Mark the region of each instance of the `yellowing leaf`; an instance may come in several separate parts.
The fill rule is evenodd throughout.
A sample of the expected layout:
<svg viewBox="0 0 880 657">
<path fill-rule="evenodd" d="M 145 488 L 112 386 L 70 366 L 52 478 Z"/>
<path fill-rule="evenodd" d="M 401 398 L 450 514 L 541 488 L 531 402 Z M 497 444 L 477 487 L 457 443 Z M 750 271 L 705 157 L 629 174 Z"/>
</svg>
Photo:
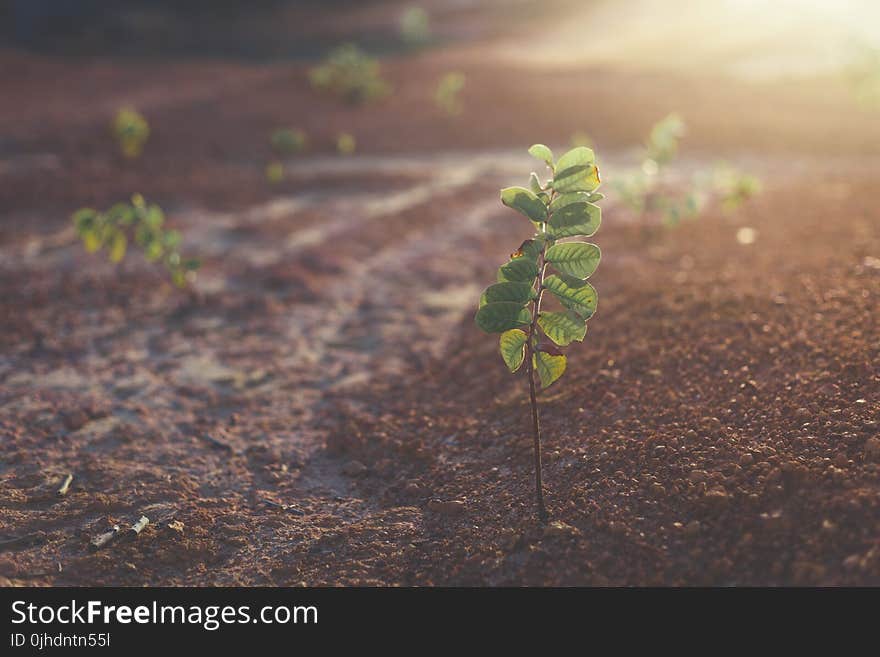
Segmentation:
<svg viewBox="0 0 880 657">
<path fill-rule="evenodd" d="M 511 329 L 501 334 L 500 339 L 500 352 L 503 359 L 508 368 L 512 372 L 516 372 L 520 367 L 524 359 L 524 346 L 527 339 L 526 333 L 519 329 Z"/>
<path fill-rule="evenodd" d="M 566 368 L 566 357 L 563 355 L 553 355 L 538 351 L 533 357 L 533 364 L 538 373 L 542 388 L 547 388 L 558 379 L 562 376 Z"/>
</svg>

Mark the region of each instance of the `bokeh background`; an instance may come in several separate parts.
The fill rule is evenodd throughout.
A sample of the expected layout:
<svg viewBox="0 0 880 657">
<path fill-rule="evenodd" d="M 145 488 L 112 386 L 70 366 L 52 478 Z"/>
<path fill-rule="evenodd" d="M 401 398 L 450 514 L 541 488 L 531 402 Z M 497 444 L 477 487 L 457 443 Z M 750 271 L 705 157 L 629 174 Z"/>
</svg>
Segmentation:
<svg viewBox="0 0 880 657">
<path fill-rule="evenodd" d="M 877 303 L 880 287 L 880 5 L 868 0 L 652 0 L 196 1 L 2 0 L 0 15 L 0 580 L 25 584 L 717 584 L 880 584 L 880 338 Z M 541 394 L 547 494 L 553 525 L 533 521 L 528 397 L 524 377 L 506 372 L 495 341 L 473 325 L 479 294 L 532 228 L 498 201 L 498 189 L 548 172 L 525 151 L 538 141 L 561 153 L 572 146 L 592 146 L 603 176 L 602 263 L 592 280 L 601 300 L 584 342 L 571 346 L 565 378 Z M 151 523 L 136 540 L 91 552 L 89 543 L 115 524 L 127 527 L 145 514 Z"/>
</svg>

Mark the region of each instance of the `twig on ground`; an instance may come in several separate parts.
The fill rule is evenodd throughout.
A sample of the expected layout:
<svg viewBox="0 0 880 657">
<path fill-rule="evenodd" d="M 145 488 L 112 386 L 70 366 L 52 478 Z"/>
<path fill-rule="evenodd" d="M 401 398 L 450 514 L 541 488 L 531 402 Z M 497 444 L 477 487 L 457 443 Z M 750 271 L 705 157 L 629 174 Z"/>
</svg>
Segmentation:
<svg viewBox="0 0 880 657">
<path fill-rule="evenodd" d="M 56 493 L 57 496 L 62 497 L 68 493 L 70 485 L 72 482 L 74 477 L 72 473 L 68 473 Z"/>
</svg>

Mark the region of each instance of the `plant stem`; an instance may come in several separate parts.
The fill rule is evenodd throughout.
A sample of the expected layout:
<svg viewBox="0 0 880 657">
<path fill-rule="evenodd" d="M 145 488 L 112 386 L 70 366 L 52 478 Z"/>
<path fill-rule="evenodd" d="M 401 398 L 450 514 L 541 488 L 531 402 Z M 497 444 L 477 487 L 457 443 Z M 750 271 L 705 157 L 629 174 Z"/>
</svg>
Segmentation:
<svg viewBox="0 0 880 657">
<path fill-rule="evenodd" d="M 544 523 L 549 517 L 544 503 L 542 477 L 541 440 L 539 416 L 534 375 L 534 361 L 536 357 L 534 339 L 537 332 L 537 323 L 544 290 L 543 283 L 546 267 L 545 255 L 546 243 L 544 243 L 538 260 L 539 274 L 537 280 L 537 295 L 533 303 L 533 312 L 527 340 L 529 346 L 528 355 L 528 371 L 533 427 L 536 502 L 538 517 Z M 546 223 L 542 223 L 542 232 L 546 232 Z"/>
</svg>

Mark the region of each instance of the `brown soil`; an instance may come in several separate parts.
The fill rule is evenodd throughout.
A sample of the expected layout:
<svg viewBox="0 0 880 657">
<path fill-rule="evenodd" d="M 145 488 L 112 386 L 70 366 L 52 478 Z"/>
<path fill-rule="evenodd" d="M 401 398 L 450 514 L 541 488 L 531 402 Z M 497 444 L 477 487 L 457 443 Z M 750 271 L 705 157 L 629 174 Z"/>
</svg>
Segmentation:
<svg viewBox="0 0 880 657">
<path fill-rule="evenodd" d="M 465 44 L 385 62 L 396 95 L 376 106 L 350 110 L 308 89 L 302 64 L 93 59 L 68 61 L 9 51 L 0 55 L 0 89 L 16 102 L 0 106 L 0 576 L 7 585 L 553 584 L 880 584 L 880 326 L 879 135 L 876 118 L 855 108 L 844 85 L 823 80 L 774 85 L 605 70 L 513 68 Z M 612 179 L 652 120 L 677 108 L 690 126 L 683 163 L 699 168 L 722 156 L 760 172 L 764 194 L 729 216 L 712 207 L 700 219 L 666 231 L 608 199 L 598 240 L 605 256 L 594 281 L 602 301 L 584 344 L 573 347 L 565 379 L 541 395 L 550 526 L 534 519 L 527 381 L 505 372 L 494 341 L 472 326 L 474 301 L 526 228 L 497 202 L 497 188 L 521 181 L 533 165 L 519 153 L 530 142 L 564 143 L 577 128 L 595 135 Z M 136 255 L 117 268 L 83 252 L 69 226 L 68 213 L 83 204 L 105 206 L 137 191 L 162 204 L 205 264 L 193 296 L 176 291 Z M 148 114 L 154 133 L 142 159 L 119 160 L 105 131 L 109 115 L 127 101 Z M 311 155 L 288 161 L 286 182 L 273 187 L 264 180 L 267 134 L 280 125 L 299 125 L 312 136 Z M 469 75 L 463 116 L 444 118 L 430 100 L 437 77 L 453 67 Z M 143 513 L 152 522 L 139 537 L 90 553 L 88 541 L 114 524 L 130 525 Z M 331 154 L 333 135 L 342 129 L 357 134 L 359 154 L 349 159 Z M 739 245 L 734 234 L 744 225 L 757 229 L 755 244 Z M 54 494 L 67 472 L 75 476 L 66 497 Z"/>
</svg>

